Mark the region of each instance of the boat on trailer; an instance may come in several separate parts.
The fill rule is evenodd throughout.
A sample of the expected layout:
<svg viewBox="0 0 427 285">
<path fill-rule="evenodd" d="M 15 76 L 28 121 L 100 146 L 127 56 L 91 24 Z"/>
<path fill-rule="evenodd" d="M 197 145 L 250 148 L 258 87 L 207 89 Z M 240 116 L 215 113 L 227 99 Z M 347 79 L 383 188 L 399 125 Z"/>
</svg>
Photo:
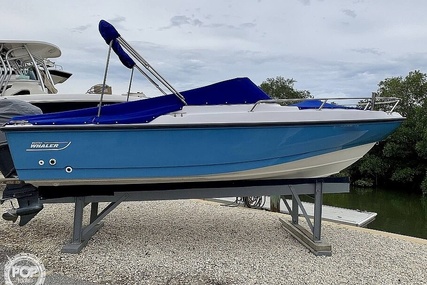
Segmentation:
<svg viewBox="0 0 427 285">
<path fill-rule="evenodd" d="M 357 98 L 358 106 L 350 107 L 345 104 L 335 104 L 340 99 L 350 98 L 310 99 L 299 102 L 292 100 L 273 100 L 248 78 L 237 78 L 190 90 L 179 92 L 152 68 L 120 35 L 108 22 L 102 20 L 99 25 L 102 36 L 126 67 L 139 70 L 162 91 L 163 95 L 147 99 L 91 108 L 49 114 L 17 116 L 8 121 L 0 130 L 5 133 L 10 150 L 13 172 L 9 179 L 14 180 L 27 187 L 31 185 L 32 192 L 37 196 L 37 188 L 57 186 L 57 196 L 73 194 L 64 192 L 68 186 L 85 185 L 85 195 L 89 195 L 91 186 L 99 192 L 100 186 L 120 185 L 120 189 L 135 189 L 135 185 L 154 184 L 210 183 L 257 180 L 291 179 L 325 177 L 339 172 L 354 163 L 364 155 L 378 142 L 386 138 L 403 122 L 404 118 L 393 110 L 399 101 L 394 98 Z M 160 86 L 167 89 L 169 93 L 164 92 Z"/>
</svg>

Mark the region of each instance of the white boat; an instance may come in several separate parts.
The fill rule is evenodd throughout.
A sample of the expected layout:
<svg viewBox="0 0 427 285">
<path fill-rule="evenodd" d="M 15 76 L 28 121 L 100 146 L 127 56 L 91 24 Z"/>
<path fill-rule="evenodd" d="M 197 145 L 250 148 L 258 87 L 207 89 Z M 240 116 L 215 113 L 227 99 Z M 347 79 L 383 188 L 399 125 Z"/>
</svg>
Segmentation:
<svg viewBox="0 0 427 285">
<path fill-rule="evenodd" d="M 100 100 L 100 94 L 91 93 L 71 94 L 58 93 L 56 85 L 64 82 L 70 78 L 72 74 L 63 70 L 59 65 L 55 64 L 52 60 L 61 57 L 61 50 L 55 45 L 50 43 L 39 41 L 26 41 L 4 40 L 0 42 L 0 99 L 9 98 L 16 98 L 30 103 L 42 109 L 43 113 L 48 113 L 97 106 Z M 105 93 L 103 104 L 110 104 L 127 101 L 128 97 L 123 95 L 117 95 Z M 132 101 L 140 98 L 129 97 Z"/>
</svg>

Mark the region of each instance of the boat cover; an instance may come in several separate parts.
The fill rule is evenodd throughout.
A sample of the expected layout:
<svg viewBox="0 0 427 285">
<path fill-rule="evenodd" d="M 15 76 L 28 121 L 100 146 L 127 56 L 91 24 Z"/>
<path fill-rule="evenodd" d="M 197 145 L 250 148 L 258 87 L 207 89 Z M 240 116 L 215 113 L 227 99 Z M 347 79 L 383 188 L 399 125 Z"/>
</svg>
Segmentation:
<svg viewBox="0 0 427 285">
<path fill-rule="evenodd" d="M 296 106 L 300 109 L 302 110 L 307 109 L 318 109 L 321 107 L 324 109 L 356 109 L 355 107 L 351 107 L 330 103 L 323 103 L 323 101 L 316 99 L 310 99 L 294 104 L 290 105 L 292 106 Z"/>
<path fill-rule="evenodd" d="M 89 108 L 69 111 L 32 116 L 21 116 L 15 117 L 10 121 L 26 121 L 33 124 L 42 125 L 49 125 L 90 124 L 94 123 L 101 124 L 120 124 L 147 123 L 162 115 L 176 111 L 181 110 L 184 105 L 175 95 L 167 95 L 163 96 L 104 106 L 101 109 L 101 116 L 98 117 L 98 107 Z M 181 92 L 188 105 L 215 105 L 238 104 L 253 104 L 260 100 L 267 100 L 271 98 L 265 93 L 248 78 L 237 78 L 233 79 L 198 88 Z"/>
<path fill-rule="evenodd" d="M 41 114 L 42 112 L 39 108 L 31 104 L 21 100 L 15 99 L 6 98 L 2 98 L 0 101 L 0 126 L 8 122 L 13 117 L 24 114 Z M 0 131 L 0 145 L 5 144 L 6 140 L 4 133 Z"/>
</svg>

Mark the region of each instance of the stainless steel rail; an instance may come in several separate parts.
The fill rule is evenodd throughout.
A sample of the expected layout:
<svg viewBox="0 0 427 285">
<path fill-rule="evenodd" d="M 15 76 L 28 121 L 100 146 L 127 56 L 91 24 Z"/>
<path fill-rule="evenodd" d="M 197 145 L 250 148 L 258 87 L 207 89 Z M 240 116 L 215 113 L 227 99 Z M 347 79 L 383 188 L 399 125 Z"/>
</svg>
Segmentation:
<svg viewBox="0 0 427 285">
<path fill-rule="evenodd" d="M 254 112 L 257 107 L 261 104 L 291 104 L 299 102 L 308 101 L 320 101 L 322 104 L 314 109 L 321 110 L 325 107 L 325 104 L 332 101 L 331 105 L 332 104 L 336 105 L 336 107 L 340 107 L 354 108 L 366 110 L 373 110 L 375 106 L 380 105 L 391 105 L 390 110 L 387 110 L 388 113 L 392 113 L 400 101 L 400 99 L 396 97 L 358 97 L 354 98 L 348 97 L 337 97 L 333 98 L 318 98 L 300 99 L 302 98 L 294 99 L 279 99 L 261 100 L 256 102 L 250 110 L 250 112 Z M 335 101 L 349 101 L 352 100 L 359 100 L 359 102 L 351 104 L 346 103 L 340 104 L 336 104 Z"/>
</svg>

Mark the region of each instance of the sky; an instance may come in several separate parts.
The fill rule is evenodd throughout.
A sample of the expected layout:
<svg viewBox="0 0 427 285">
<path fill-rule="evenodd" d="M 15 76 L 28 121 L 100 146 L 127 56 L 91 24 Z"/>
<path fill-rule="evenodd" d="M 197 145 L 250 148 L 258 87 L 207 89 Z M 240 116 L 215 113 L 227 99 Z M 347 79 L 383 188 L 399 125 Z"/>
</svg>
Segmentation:
<svg viewBox="0 0 427 285">
<path fill-rule="evenodd" d="M 237 77 L 249 77 L 257 86 L 268 78 L 279 76 L 295 79 L 295 89 L 309 91 L 315 98 L 334 97 L 366 97 L 378 89 L 378 83 L 387 78 L 400 76 L 405 77 L 411 71 L 418 70 L 427 74 L 427 1 L 423 0 L 239 0 L 181 0 L 134 0 L 108 1 L 78 0 L 68 1 L 46 0 L 36 1 L 22 0 L 9 2 L 1 8 L 2 38 L 6 40 L 28 40 L 45 41 L 56 45 L 62 50 L 62 56 L 52 60 L 74 75 L 66 82 L 56 86 L 62 93 L 85 93 L 90 87 L 103 81 L 108 47 L 98 32 L 98 23 L 102 18 L 114 25 L 124 39 L 134 47 L 172 86 L 181 91 Z M 127 92 L 131 71 L 120 64 L 117 57 L 112 54 L 106 83 L 112 87 L 114 93 L 122 94 Z M 132 88 L 133 92 L 143 91 L 149 96 L 156 96 L 142 75 L 135 73 Z"/>
</svg>

